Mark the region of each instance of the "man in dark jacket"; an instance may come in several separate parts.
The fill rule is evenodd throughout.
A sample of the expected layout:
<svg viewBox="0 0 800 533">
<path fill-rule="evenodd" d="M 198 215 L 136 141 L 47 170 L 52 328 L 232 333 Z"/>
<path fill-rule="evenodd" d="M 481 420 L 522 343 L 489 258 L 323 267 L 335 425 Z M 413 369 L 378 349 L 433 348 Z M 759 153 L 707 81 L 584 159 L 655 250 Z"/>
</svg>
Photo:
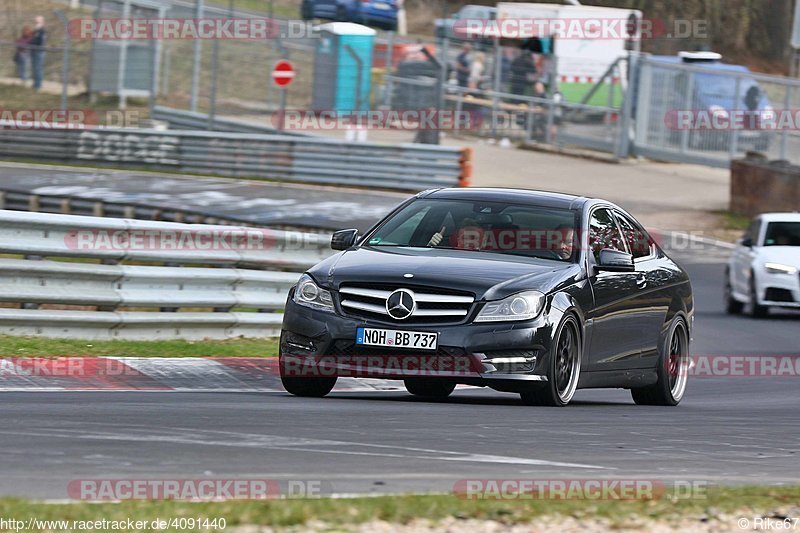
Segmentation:
<svg viewBox="0 0 800 533">
<path fill-rule="evenodd" d="M 526 50 L 522 50 L 518 57 L 513 60 L 510 67 L 510 93 L 518 95 L 525 95 L 532 83 L 537 70 L 533 60 L 532 54 Z"/>
<path fill-rule="evenodd" d="M 461 54 L 457 55 L 455 68 L 456 72 L 456 78 L 459 86 L 463 87 L 467 87 L 468 85 L 471 67 L 471 59 L 470 55 L 472 48 L 469 43 L 463 43 Z"/>
<path fill-rule="evenodd" d="M 35 16 L 35 25 L 32 37 L 30 41 L 31 59 L 31 66 L 33 81 L 33 88 L 37 91 L 41 89 L 43 79 L 44 63 L 44 58 L 46 42 L 46 33 L 44 16 Z"/>
</svg>

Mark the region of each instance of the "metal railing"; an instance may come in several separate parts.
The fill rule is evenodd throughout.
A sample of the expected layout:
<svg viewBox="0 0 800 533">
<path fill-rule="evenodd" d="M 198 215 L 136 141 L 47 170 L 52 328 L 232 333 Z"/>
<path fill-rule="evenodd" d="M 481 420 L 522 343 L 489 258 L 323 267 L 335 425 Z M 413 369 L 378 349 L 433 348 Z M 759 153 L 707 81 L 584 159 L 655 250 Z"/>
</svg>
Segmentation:
<svg viewBox="0 0 800 533">
<path fill-rule="evenodd" d="M 102 338 L 153 339 L 174 338 L 197 339 L 241 336 L 264 337 L 279 333 L 286 293 L 305 269 L 331 254 L 328 237 L 314 234 L 225 226 L 199 225 L 65 215 L 0 211 L 0 253 L 7 255 L 0 262 L 0 331 L 8 334 L 95 339 Z M 175 242 L 208 244 L 212 249 L 176 246 Z M 248 246 L 230 246 L 236 233 Z"/>
<path fill-rule="evenodd" d="M 28 158 L 104 166 L 143 167 L 199 174 L 268 179 L 297 182 L 363 186 L 415 191 L 427 188 L 467 185 L 471 173 L 469 149 L 410 144 L 388 145 L 296 136 L 172 130 L 98 128 L 94 129 L 3 129 L 0 145 L 0 156 L 11 159 Z"/>
<path fill-rule="evenodd" d="M 151 119 L 168 122 L 170 128 L 178 130 L 193 130 L 206 131 L 210 130 L 237 133 L 276 134 L 288 136 L 307 136 L 298 132 L 280 131 L 272 126 L 228 118 L 214 117 L 208 114 L 183 110 L 160 106 L 156 106 L 153 110 Z"/>
</svg>

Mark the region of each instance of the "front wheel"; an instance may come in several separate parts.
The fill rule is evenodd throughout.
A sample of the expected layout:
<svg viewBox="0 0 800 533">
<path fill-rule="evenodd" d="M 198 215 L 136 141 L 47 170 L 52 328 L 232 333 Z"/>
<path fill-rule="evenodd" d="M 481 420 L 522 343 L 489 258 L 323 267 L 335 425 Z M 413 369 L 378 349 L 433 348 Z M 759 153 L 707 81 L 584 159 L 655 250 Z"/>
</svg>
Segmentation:
<svg viewBox="0 0 800 533">
<path fill-rule="evenodd" d="M 410 394 L 424 398 L 434 400 L 439 400 L 447 398 L 454 390 L 456 383 L 448 380 L 433 378 L 409 378 L 404 380 L 405 387 Z"/>
<path fill-rule="evenodd" d="M 688 380 L 689 362 L 689 340 L 688 331 L 683 318 L 679 317 L 673 321 L 660 354 L 657 371 L 658 381 L 652 386 L 631 389 L 632 398 L 637 405 L 649 405 L 676 406 L 681 400 L 685 392 Z"/>
<path fill-rule="evenodd" d="M 296 396 L 320 398 L 326 396 L 333 388 L 337 381 L 337 376 L 314 376 L 312 377 L 287 375 L 287 368 L 282 356 L 279 356 L 279 369 L 281 381 L 285 389 L 291 394 Z"/>
<path fill-rule="evenodd" d="M 582 350 L 577 319 L 569 314 L 562 322 L 558 330 L 548 362 L 547 375 L 547 384 L 520 393 L 522 401 L 527 405 L 565 406 L 570 402 L 576 390 L 580 374 Z"/>
<path fill-rule="evenodd" d="M 724 294 L 726 312 L 729 314 L 740 314 L 743 310 L 744 304 L 734 298 L 732 286 L 730 278 L 730 272 L 726 271 Z"/>
<path fill-rule="evenodd" d="M 750 283 L 750 291 L 751 313 L 753 317 L 758 318 L 763 318 L 768 316 L 768 306 L 760 305 L 758 302 L 756 286 L 756 282 L 754 274 L 751 274 Z"/>
</svg>

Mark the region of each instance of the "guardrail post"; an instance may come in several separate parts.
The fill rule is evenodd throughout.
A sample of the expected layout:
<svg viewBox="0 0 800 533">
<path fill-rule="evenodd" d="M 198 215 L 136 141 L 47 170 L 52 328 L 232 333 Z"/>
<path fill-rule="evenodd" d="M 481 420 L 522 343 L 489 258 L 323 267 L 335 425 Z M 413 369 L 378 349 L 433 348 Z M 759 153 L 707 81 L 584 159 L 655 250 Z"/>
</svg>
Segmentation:
<svg viewBox="0 0 800 533">
<path fill-rule="evenodd" d="M 738 111 L 741 98 L 741 77 L 737 77 L 736 81 L 734 103 L 734 109 L 729 110 L 729 127 L 732 123 L 732 114 Z M 732 127 L 729 149 L 729 159 L 733 160 L 738 150 L 738 143 L 739 131 L 738 127 Z"/>
<path fill-rule="evenodd" d="M 635 81 L 640 79 L 638 71 L 639 68 L 638 55 L 633 54 L 629 54 L 627 68 L 629 81 L 626 90 L 623 95 L 623 101 L 622 114 L 618 123 L 619 128 L 618 135 L 618 139 L 615 156 L 620 159 L 628 157 L 630 153 L 631 141 L 631 128 L 634 99 L 638 96 L 633 89 Z"/>
</svg>

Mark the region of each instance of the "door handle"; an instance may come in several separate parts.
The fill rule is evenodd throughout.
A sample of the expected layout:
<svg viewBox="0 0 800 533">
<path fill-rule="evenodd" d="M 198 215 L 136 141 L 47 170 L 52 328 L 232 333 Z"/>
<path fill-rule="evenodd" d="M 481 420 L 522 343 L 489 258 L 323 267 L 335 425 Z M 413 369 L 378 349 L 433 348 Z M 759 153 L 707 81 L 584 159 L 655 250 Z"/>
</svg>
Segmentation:
<svg viewBox="0 0 800 533">
<path fill-rule="evenodd" d="M 636 279 L 636 284 L 638 288 L 645 288 L 647 285 L 647 279 L 645 273 L 638 273 Z"/>
</svg>

